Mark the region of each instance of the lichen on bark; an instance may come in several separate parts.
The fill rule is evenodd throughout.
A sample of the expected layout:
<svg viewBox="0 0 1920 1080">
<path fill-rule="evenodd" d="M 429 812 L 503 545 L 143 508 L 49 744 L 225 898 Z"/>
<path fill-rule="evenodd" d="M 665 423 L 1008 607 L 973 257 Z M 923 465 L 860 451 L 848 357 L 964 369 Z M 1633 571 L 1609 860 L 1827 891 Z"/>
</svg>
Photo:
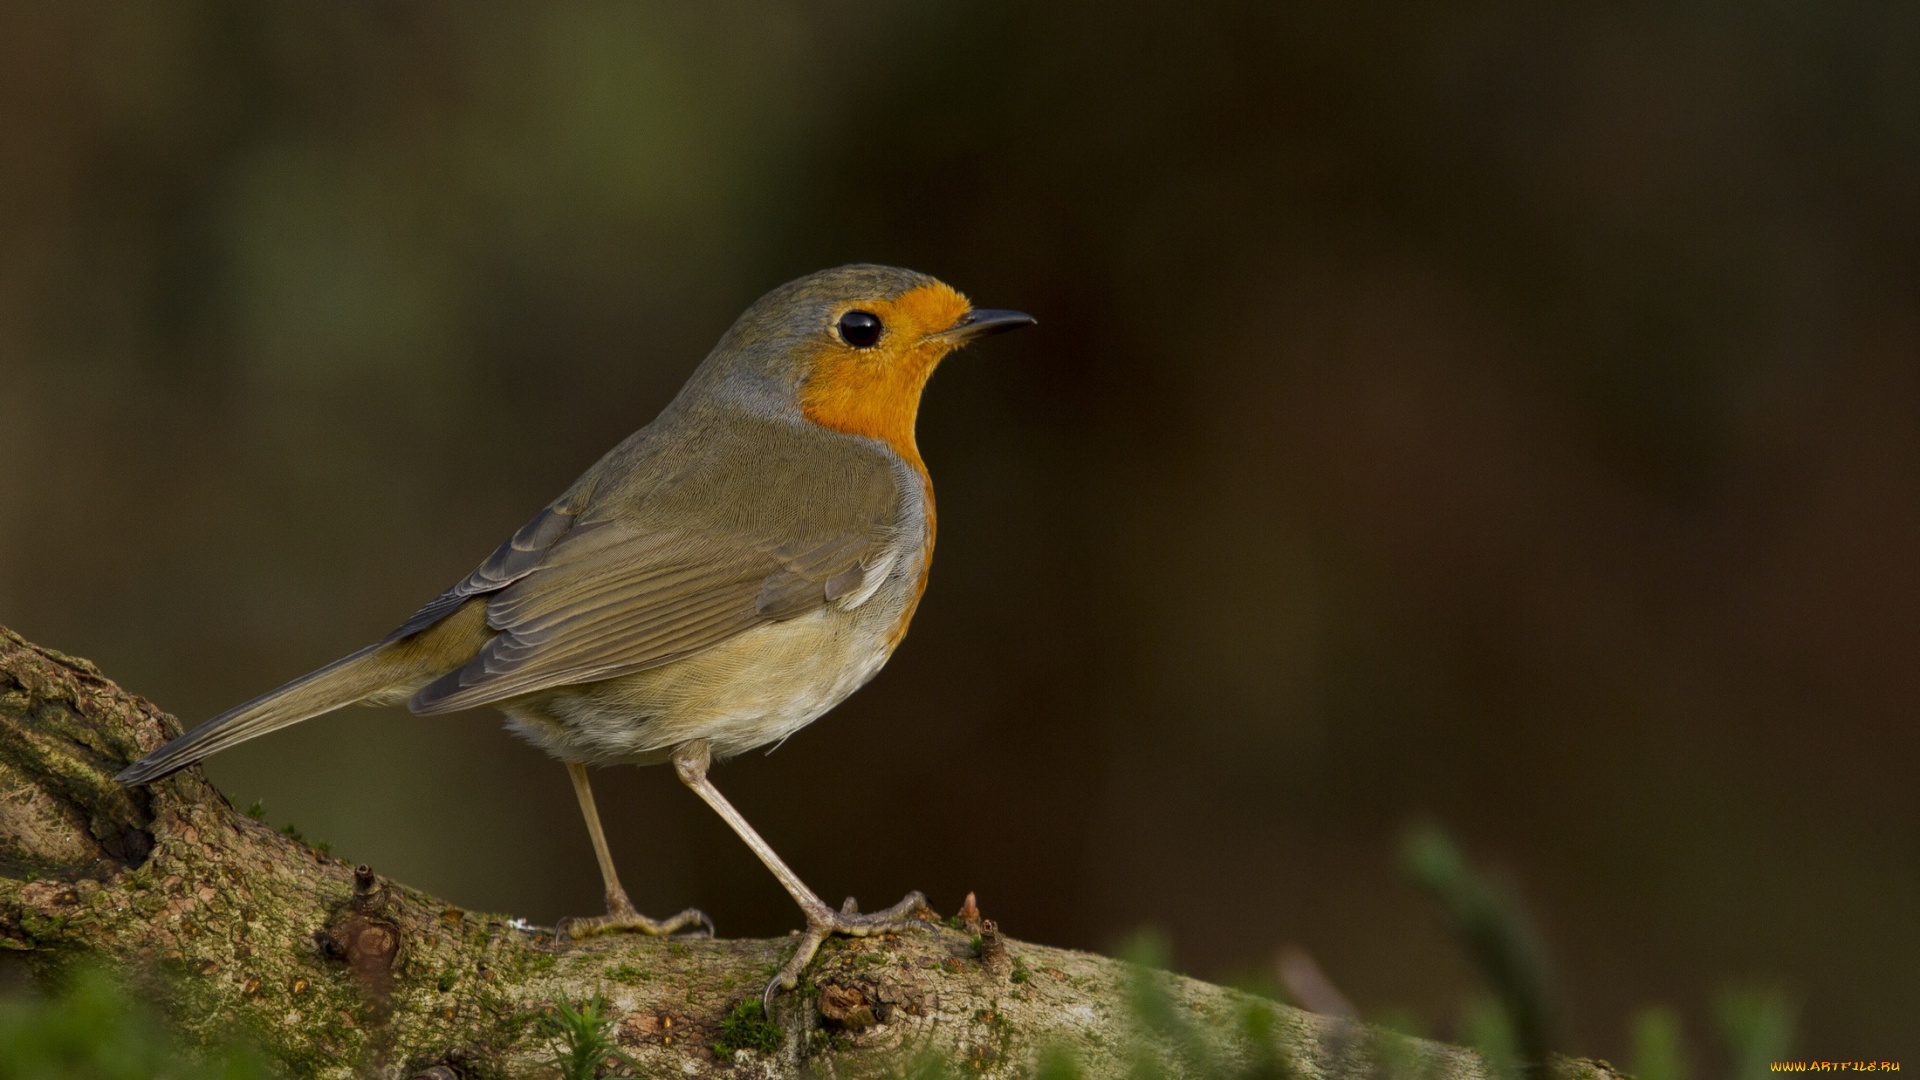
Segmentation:
<svg viewBox="0 0 1920 1080">
<path fill-rule="evenodd" d="M 778 1037 L 739 1038 L 739 1012 L 787 957 L 791 940 L 668 940 L 608 936 L 571 944 L 501 915 L 465 910 L 314 849 L 238 812 L 192 768 L 143 789 L 125 790 L 110 779 L 125 764 L 180 732 L 179 723 L 147 701 L 119 689 L 88 662 L 36 646 L 0 627 L 0 951 L 41 970 L 84 956 L 106 958 L 147 988 L 189 1042 L 210 1046 L 245 1036 L 296 1077 L 553 1076 L 541 1018 L 557 1003 L 603 998 L 615 1019 L 612 1037 L 647 1076 L 767 1078 L 895 1076 L 929 1056 L 988 1080 L 1034 1076 L 1044 1054 L 1067 1055 L 1085 1077 L 1120 1077 L 1152 1057 L 1171 1075 L 1195 1071 L 1177 1040 L 1139 1023 L 1133 1003 L 1142 975 L 1120 961 L 1006 939 L 984 921 L 827 943 L 798 991 L 781 996 L 770 1022 Z M 1485 1070 L 1471 1051 L 1406 1039 L 1383 1044 L 1387 1036 L 1193 980 L 1154 973 L 1157 990 L 1205 1042 L 1206 1059 L 1228 1070 L 1271 1057 L 1301 1079 L 1378 1073 L 1382 1061 L 1408 1063 L 1423 1080 L 1481 1080 Z M 1239 1021 L 1258 1013 L 1254 1036 Z"/>
</svg>

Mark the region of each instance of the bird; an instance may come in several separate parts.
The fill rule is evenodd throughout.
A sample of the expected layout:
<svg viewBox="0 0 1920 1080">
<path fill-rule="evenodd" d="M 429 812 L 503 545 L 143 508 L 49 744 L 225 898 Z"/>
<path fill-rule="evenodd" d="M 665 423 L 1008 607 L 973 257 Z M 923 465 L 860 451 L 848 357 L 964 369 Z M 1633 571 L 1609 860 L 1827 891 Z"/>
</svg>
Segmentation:
<svg viewBox="0 0 1920 1080">
<path fill-rule="evenodd" d="M 856 263 L 806 275 L 771 290 L 745 309 L 658 417 L 610 450 L 464 578 L 425 604 L 386 638 L 217 716 L 138 759 L 115 778 L 127 786 L 151 783 L 224 749 L 348 705 L 405 705 L 428 716 L 493 705 L 516 734 L 566 764 L 605 884 L 606 914 L 560 921 L 559 934 L 575 938 L 610 932 L 713 934 L 713 922 L 695 908 L 661 920 L 637 913 L 616 874 L 589 782 L 587 766 L 671 764 L 682 782 L 719 814 L 795 899 L 807 922 L 796 951 L 768 984 L 762 998 L 770 1010 L 778 989 L 791 990 L 821 944 L 834 933 L 861 936 L 905 928 L 926 903 L 918 891 L 885 910 L 862 915 L 851 899 L 837 911 L 819 898 L 713 785 L 711 763 L 782 741 L 830 710 L 874 677 L 901 643 L 927 583 L 936 532 L 934 490 L 914 436 L 922 390 L 943 358 L 970 341 L 1037 323 L 1023 311 L 975 308 L 964 295 L 933 277 L 903 268 Z"/>
</svg>

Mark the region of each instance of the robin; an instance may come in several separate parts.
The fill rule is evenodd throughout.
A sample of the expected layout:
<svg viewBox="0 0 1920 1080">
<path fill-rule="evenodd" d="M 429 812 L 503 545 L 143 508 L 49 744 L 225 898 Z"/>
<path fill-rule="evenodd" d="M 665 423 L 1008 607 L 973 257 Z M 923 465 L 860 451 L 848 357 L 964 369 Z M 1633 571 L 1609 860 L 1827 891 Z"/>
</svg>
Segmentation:
<svg viewBox="0 0 1920 1080">
<path fill-rule="evenodd" d="M 872 679 L 902 640 L 926 583 L 936 530 L 931 482 L 914 440 L 917 409 L 926 381 L 945 355 L 971 340 L 1035 323 L 1027 313 L 973 308 L 963 295 L 930 276 L 889 266 L 851 265 L 812 274 L 775 289 L 747 308 L 658 418 L 616 446 L 465 578 L 428 603 L 385 639 L 218 716 L 147 755 L 117 776 L 124 785 L 148 783 L 231 746 L 344 706 L 406 703 L 413 713 L 432 716 L 492 704 L 505 714 L 510 728 L 567 765 L 607 890 L 605 915 L 562 921 L 562 934 L 712 932 L 711 920 L 695 909 L 658 921 L 636 912 L 615 872 L 591 792 L 586 765 L 672 763 L 679 778 L 725 820 L 801 906 L 808 926 L 794 955 L 766 988 L 791 988 L 826 936 L 897 930 L 925 903 L 919 892 L 876 914 L 829 908 L 781 859 L 708 779 L 711 762 L 789 738 Z"/>
</svg>

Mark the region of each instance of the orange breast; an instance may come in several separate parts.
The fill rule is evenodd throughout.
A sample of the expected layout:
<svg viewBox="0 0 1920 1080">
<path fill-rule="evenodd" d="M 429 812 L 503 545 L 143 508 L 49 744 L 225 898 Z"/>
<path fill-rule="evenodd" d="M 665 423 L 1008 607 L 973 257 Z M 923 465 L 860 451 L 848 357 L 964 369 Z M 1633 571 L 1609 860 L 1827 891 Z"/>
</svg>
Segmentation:
<svg viewBox="0 0 1920 1080">
<path fill-rule="evenodd" d="M 802 413 L 809 420 L 829 429 L 883 440 L 920 475 L 927 532 L 920 577 L 888 644 L 890 649 L 903 637 L 926 585 L 934 541 L 936 517 L 931 481 L 914 439 L 919 401 L 932 372 L 953 346 L 926 337 L 952 328 L 971 308 L 964 295 L 940 283 L 917 287 L 891 301 L 874 301 L 853 306 L 877 314 L 886 330 L 882 342 L 870 349 L 855 349 L 834 341 L 824 342 L 814 358 L 801 394 Z"/>
</svg>

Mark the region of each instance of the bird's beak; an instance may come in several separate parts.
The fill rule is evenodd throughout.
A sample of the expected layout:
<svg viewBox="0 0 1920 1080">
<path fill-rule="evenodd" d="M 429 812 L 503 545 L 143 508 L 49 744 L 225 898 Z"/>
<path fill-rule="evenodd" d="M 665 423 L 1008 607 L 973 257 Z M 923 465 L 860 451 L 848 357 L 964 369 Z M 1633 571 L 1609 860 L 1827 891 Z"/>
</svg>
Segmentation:
<svg viewBox="0 0 1920 1080">
<path fill-rule="evenodd" d="M 977 309 L 966 313 L 951 329 L 928 336 L 933 340 L 945 342 L 957 346 L 976 339 L 1037 324 L 1037 319 L 1030 315 L 1019 311 L 999 309 Z"/>
</svg>

